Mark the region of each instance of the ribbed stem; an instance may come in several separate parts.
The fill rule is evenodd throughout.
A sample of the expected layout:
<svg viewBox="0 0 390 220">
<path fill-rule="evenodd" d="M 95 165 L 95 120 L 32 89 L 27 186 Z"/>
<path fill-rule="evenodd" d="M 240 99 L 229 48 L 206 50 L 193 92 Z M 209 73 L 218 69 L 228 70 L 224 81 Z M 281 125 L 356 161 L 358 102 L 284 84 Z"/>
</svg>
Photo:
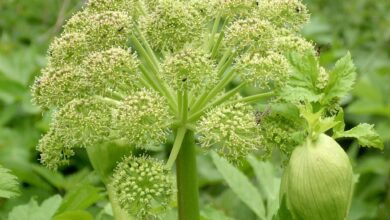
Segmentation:
<svg viewBox="0 0 390 220">
<path fill-rule="evenodd" d="M 200 220 L 199 208 L 197 171 L 196 160 L 196 155 L 194 133 L 191 131 L 187 131 L 178 156 L 176 162 L 178 197 L 179 216 L 179 220 Z"/>
</svg>

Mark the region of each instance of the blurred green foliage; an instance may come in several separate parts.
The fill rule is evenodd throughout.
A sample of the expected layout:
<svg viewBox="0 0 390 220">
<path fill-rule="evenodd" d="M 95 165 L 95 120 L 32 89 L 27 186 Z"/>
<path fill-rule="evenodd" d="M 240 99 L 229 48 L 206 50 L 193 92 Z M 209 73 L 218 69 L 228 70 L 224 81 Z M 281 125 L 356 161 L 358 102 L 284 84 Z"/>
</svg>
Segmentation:
<svg viewBox="0 0 390 220">
<path fill-rule="evenodd" d="M 45 64 L 45 55 L 48 45 L 52 38 L 60 33 L 63 22 L 84 3 L 80 0 L 0 0 L 0 165 L 11 170 L 20 182 L 20 196 L 12 199 L 0 199 L 0 219 L 51 219 L 55 214 L 55 219 L 112 219 L 112 214 L 100 181 L 83 155 L 73 159 L 70 166 L 58 172 L 52 172 L 39 164 L 39 157 L 35 149 L 39 137 L 47 130 L 50 116 L 44 115 L 31 103 L 29 90 L 34 78 Z M 390 30 L 390 2 L 386 0 L 361 0 L 347 1 L 305 0 L 312 14 L 312 21 L 304 30 L 304 35 L 317 44 L 323 66 L 328 66 L 350 50 L 358 69 L 359 77 L 352 95 L 343 100 L 346 110 L 347 127 L 351 127 L 360 122 L 373 123 L 386 143 L 384 152 L 373 149 L 359 149 L 356 144 L 347 140 L 340 142 L 348 151 L 354 165 L 354 170 L 359 176 L 350 215 L 350 220 L 383 220 L 390 219 Z M 275 201 L 281 172 L 278 165 L 273 166 L 250 157 L 248 163 L 242 165 L 240 171 L 226 165 L 216 157 L 198 156 L 203 219 L 255 219 L 262 214 L 253 210 L 256 205 L 261 203 L 260 198 L 247 198 L 248 189 L 260 195 L 266 201 L 264 208 L 268 219 L 282 219 L 285 214 L 282 209 L 272 218 L 276 211 L 272 205 Z M 164 219 L 175 219 L 174 211 Z M 242 181 L 241 184 L 229 180 Z M 249 187 L 240 187 L 243 183 Z M 35 215 L 26 216 L 27 212 Z"/>
</svg>

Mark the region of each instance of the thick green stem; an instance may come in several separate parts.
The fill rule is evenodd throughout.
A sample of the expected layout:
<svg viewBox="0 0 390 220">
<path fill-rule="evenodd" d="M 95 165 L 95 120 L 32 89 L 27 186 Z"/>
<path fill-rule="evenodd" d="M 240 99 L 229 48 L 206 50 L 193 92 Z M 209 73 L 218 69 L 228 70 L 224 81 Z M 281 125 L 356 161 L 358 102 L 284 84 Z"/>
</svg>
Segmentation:
<svg viewBox="0 0 390 220">
<path fill-rule="evenodd" d="M 200 218 L 199 210 L 198 187 L 196 157 L 194 134 L 192 131 L 187 131 L 183 143 L 176 161 L 177 182 L 178 196 L 179 220 L 199 220 Z"/>
</svg>

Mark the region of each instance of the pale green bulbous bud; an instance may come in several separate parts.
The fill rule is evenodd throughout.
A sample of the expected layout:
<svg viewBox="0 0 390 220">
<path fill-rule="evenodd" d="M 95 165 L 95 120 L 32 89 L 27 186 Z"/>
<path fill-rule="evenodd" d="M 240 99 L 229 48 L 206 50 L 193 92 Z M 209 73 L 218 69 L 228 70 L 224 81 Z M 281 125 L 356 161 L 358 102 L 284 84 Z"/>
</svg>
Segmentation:
<svg viewBox="0 0 390 220">
<path fill-rule="evenodd" d="M 166 208 L 168 204 L 173 198 L 174 192 L 174 182 L 169 170 L 165 169 L 165 165 L 160 161 L 150 157 L 144 156 L 138 157 L 130 156 L 123 159 L 117 166 L 114 172 L 111 184 L 114 189 L 120 205 L 124 210 L 137 217 L 142 219 L 156 215 L 158 210 Z"/>
<path fill-rule="evenodd" d="M 166 139 L 169 130 L 168 128 L 171 117 L 166 101 L 157 92 L 146 90 L 141 90 L 131 94 L 123 100 L 121 104 L 119 104 L 115 120 L 116 128 L 121 138 L 140 148 L 146 148 L 149 146 L 163 143 Z"/>
<path fill-rule="evenodd" d="M 176 51 L 182 48 L 186 43 L 195 41 L 197 39 L 201 36 L 204 23 L 204 19 L 194 6 L 186 2 L 169 0 L 159 2 L 154 11 L 140 18 L 139 26 L 141 31 L 151 45 L 152 48 L 159 51 Z"/>
<path fill-rule="evenodd" d="M 257 125 L 252 107 L 239 103 L 227 106 L 220 106 L 212 110 L 202 117 L 197 127 L 197 129 L 200 135 L 199 140 L 202 148 L 206 150 L 209 149 L 213 149 L 219 154 L 232 162 L 236 162 L 238 161 L 251 152 L 258 149 L 261 138 L 258 125 Z"/>
<path fill-rule="evenodd" d="M 215 84 L 217 80 L 217 76 L 215 72 L 213 63 L 208 54 L 200 50 L 201 49 L 186 48 L 166 58 L 166 59 L 162 66 L 163 71 L 162 78 L 166 80 L 175 90 L 182 91 L 186 90 L 193 92 L 199 92 L 200 88 L 209 88 Z"/>
<path fill-rule="evenodd" d="M 281 193 L 286 196 L 287 206 L 296 218 L 304 220 L 345 220 L 347 217 L 352 195 L 353 185 L 353 173 L 351 164 L 347 155 L 341 147 L 330 137 L 321 133 L 316 141 L 309 141 L 294 150 L 284 174 L 282 181 Z"/>
</svg>

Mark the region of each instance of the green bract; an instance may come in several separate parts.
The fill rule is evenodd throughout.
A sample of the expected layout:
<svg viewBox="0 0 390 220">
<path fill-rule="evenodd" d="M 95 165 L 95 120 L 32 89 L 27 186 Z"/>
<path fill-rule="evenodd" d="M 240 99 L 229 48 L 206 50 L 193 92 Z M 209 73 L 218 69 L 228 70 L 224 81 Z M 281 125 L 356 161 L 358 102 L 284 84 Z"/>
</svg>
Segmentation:
<svg viewBox="0 0 390 220">
<path fill-rule="evenodd" d="M 282 180 L 281 196 L 285 196 L 288 206 L 296 219 L 309 220 L 346 220 L 352 196 L 353 184 L 353 174 L 351 164 L 347 155 L 341 147 L 330 137 L 324 134 L 320 134 L 317 140 L 312 140 L 308 139 L 306 143 L 296 148 L 292 154 L 289 163 Z"/>
<path fill-rule="evenodd" d="M 174 193 L 173 183 L 173 179 L 170 175 L 168 170 L 166 170 L 163 163 L 155 159 L 143 156 L 141 157 L 134 157 L 130 156 L 123 159 L 117 166 L 113 175 L 112 187 L 114 188 L 120 204 L 123 207 L 131 213 L 140 218 L 145 218 L 157 214 L 158 210 L 166 208 Z"/>
</svg>

